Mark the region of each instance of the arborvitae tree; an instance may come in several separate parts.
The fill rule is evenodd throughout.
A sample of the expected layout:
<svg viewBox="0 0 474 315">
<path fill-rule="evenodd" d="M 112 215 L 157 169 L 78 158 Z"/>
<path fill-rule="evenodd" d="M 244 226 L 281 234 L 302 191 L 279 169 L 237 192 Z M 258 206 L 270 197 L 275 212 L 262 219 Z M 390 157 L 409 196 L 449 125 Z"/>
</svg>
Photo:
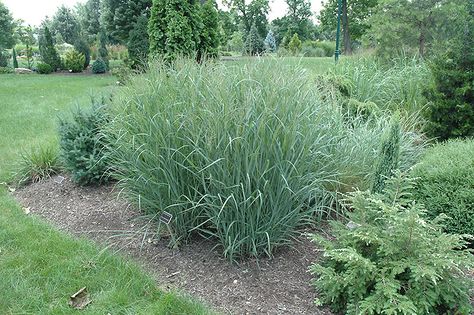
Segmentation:
<svg viewBox="0 0 474 315">
<path fill-rule="evenodd" d="M 50 31 L 48 27 L 45 25 L 39 40 L 39 48 L 41 57 L 44 63 L 49 64 L 55 72 L 61 65 L 61 61 L 57 51 L 54 45 L 53 39 Z"/>
<path fill-rule="evenodd" d="M 90 52 L 91 54 L 90 48 L 86 41 L 81 37 L 80 37 L 75 41 L 74 46 L 75 50 L 84 55 L 85 59 L 84 65 L 84 69 L 85 69 L 89 66 L 90 62 Z"/>
<path fill-rule="evenodd" d="M 255 24 L 253 24 L 247 37 L 245 44 L 245 53 L 249 55 L 255 55 L 260 54 L 263 50 L 263 41 L 260 36 L 256 27 Z"/>
<path fill-rule="evenodd" d="M 265 49 L 268 52 L 275 52 L 276 50 L 276 41 L 274 36 L 272 30 L 270 30 L 267 35 L 264 41 Z"/>
<path fill-rule="evenodd" d="M 148 56 L 149 50 L 149 40 L 147 31 L 148 25 L 148 18 L 143 15 L 138 18 L 136 23 L 134 24 L 134 28 L 130 31 L 128 45 L 129 61 L 131 69 L 138 69 L 144 67 L 147 63 Z"/>
<path fill-rule="evenodd" d="M 198 5 L 192 0 L 154 0 L 149 21 L 148 28 L 150 47 L 150 53 L 154 55 L 161 55 L 168 59 L 172 59 L 179 55 L 190 55 L 194 54 L 199 46 L 200 38 L 201 24 Z"/>
<path fill-rule="evenodd" d="M 19 67 L 18 65 L 17 56 L 15 48 L 13 48 L 12 51 L 12 56 L 13 66 L 14 68 L 18 68 Z"/>
<path fill-rule="evenodd" d="M 398 168 L 399 161 L 400 141 L 401 128 L 399 118 L 395 116 L 392 120 L 390 127 L 387 133 L 383 136 L 380 150 L 375 170 L 374 179 L 372 190 L 373 193 L 381 193 L 384 189 L 386 180 L 392 176 L 394 171 Z"/>
<path fill-rule="evenodd" d="M 427 111 L 428 124 L 427 129 L 429 135 L 437 138 L 443 140 L 450 138 L 465 137 L 470 137 L 474 136 L 474 20 L 474 1 L 466 1 L 466 6 L 463 11 L 468 13 L 467 17 L 462 19 L 464 25 L 460 27 L 457 36 L 451 39 L 447 45 L 435 57 L 430 64 L 434 79 L 433 84 L 428 86 L 425 91 L 426 98 L 431 101 Z"/>
<path fill-rule="evenodd" d="M 104 29 L 101 29 L 99 33 L 99 39 L 98 58 L 102 59 L 105 62 L 107 70 L 109 70 L 109 54 L 107 48 L 107 36 Z M 148 36 L 145 31 L 146 35 L 142 34 L 142 36 Z"/>
<path fill-rule="evenodd" d="M 202 28 L 200 34 L 200 41 L 198 51 L 198 59 L 200 59 L 205 55 L 212 58 L 217 57 L 219 44 L 219 18 L 217 10 L 215 4 L 214 0 L 208 0 L 201 6 L 200 11 L 202 24 Z"/>
<path fill-rule="evenodd" d="M 295 33 L 288 44 L 288 48 L 291 54 L 296 55 L 301 51 L 302 47 L 302 43 L 300 39 L 299 38 L 298 34 Z"/>
</svg>

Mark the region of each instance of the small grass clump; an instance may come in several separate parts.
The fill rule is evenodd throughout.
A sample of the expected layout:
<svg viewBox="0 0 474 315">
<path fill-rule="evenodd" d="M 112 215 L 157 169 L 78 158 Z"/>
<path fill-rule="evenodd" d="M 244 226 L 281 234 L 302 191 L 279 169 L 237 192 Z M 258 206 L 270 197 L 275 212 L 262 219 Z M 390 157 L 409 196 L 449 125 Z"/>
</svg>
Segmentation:
<svg viewBox="0 0 474 315">
<path fill-rule="evenodd" d="M 173 214 L 172 231 L 180 242 L 186 241 L 194 231 L 215 237 L 221 245 L 224 255 L 233 260 L 240 257 L 266 255 L 271 256 L 276 247 L 289 243 L 299 227 L 316 216 L 321 216 L 334 209 L 333 197 L 341 187 L 349 191 L 359 187 L 370 187 L 376 155 L 384 129 L 389 125 L 389 116 L 377 120 L 355 119 L 349 122 L 340 109 L 331 102 L 325 102 L 312 85 L 309 74 L 303 68 L 283 65 L 263 59 L 259 62 L 242 65 L 227 66 L 223 64 L 204 63 L 199 65 L 187 60 L 178 60 L 171 65 L 156 62 L 146 74 L 133 79 L 115 99 L 112 109 L 114 118 L 105 130 L 111 149 L 112 161 L 125 194 L 147 213 L 156 214 L 166 211 Z M 417 155 L 419 149 L 408 132 L 401 135 L 401 167 L 412 166 L 411 158 Z"/>
<path fill-rule="evenodd" d="M 15 172 L 14 170 L 13 179 L 17 185 L 22 186 L 30 183 L 34 183 L 46 178 L 50 178 L 51 176 L 61 171 L 61 164 L 58 157 L 58 152 L 57 148 L 51 145 L 47 145 L 20 153 Z"/>
</svg>

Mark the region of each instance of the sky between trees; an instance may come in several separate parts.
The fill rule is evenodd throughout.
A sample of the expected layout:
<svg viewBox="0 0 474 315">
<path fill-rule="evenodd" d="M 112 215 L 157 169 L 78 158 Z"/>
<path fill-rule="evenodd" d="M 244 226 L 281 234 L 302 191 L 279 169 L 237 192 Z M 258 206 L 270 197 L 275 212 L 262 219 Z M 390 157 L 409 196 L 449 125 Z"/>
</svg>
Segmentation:
<svg viewBox="0 0 474 315">
<path fill-rule="evenodd" d="M 34 26 L 38 26 L 44 18 L 46 16 L 53 16 L 59 6 L 64 4 L 69 7 L 73 7 L 77 3 L 83 3 L 87 0 L 48 0 L 44 1 L 32 0 L 0 0 L 8 7 L 15 19 L 23 19 L 26 23 Z M 270 6 L 269 21 L 270 21 L 276 18 L 284 16 L 287 7 L 284 0 L 270 0 Z M 313 13 L 318 14 L 321 8 L 321 0 L 311 0 Z M 221 1 L 217 0 L 219 4 Z"/>
</svg>

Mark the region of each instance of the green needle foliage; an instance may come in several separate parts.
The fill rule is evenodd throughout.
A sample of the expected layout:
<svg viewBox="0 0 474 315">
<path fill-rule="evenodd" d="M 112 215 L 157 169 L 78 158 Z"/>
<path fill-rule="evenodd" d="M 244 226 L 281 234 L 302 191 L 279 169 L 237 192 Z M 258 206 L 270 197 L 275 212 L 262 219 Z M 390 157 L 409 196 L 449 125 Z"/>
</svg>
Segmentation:
<svg viewBox="0 0 474 315">
<path fill-rule="evenodd" d="M 92 104 L 90 108 L 86 109 L 78 107 L 72 112 L 72 117 L 62 117 L 59 122 L 60 146 L 60 155 L 66 169 L 72 173 L 72 177 L 74 181 L 82 185 L 97 184 L 102 183 L 108 180 L 106 174 L 108 167 L 107 153 L 104 149 L 105 145 L 101 136 L 101 129 L 108 119 L 104 106 L 104 99 L 96 100 L 92 99 Z"/>
<path fill-rule="evenodd" d="M 180 243 L 185 242 L 194 232 L 213 236 L 219 243 L 225 256 L 232 260 L 248 256 L 271 255 L 276 247 L 289 243 L 299 227 L 315 216 L 320 217 L 334 210 L 333 196 L 341 191 L 350 191 L 358 187 L 368 190 L 372 182 L 375 157 L 373 153 L 378 149 L 382 133 L 389 125 L 389 120 L 383 117 L 376 121 L 355 118 L 349 123 L 339 107 L 323 100 L 304 69 L 264 60 L 256 63 L 230 66 L 208 62 L 198 64 L 192 60 L 178 59 L 170 66 L 165 62 L 154 62 L 146 74 L 133 78 L 115 98 L 112 108 L 114 118 L 104 131 L 111 146 L 112 163 L 117 169 L 116 177 L 128 198 L 148 214 L 158 215 L 164 210 L 174 215 L 170 228 Z M 409 133 L 403 133 L 400 166 L 405 169 L 411 166 L 421 150 Z"/>
<path fill-rule="evenodd" d="M 16 50 L 14 47 L 12 50 L 12 54 L 13 66 L 14 68 L 18 68 L 19 67 L 18 64 Z"/>
<path fill-rule="evenodd" d="M 39 39 L 39 47 L 41 58 L 44 63 L 49 64 L 52 68 L 55 72 L 61 65 L 61 60 L 57 51 L 54 45 L 53 39 L 49 27 L 45 26 Z"/>
<path fill-rule="evenodd" d="M 474 257 L 471 252 L 465 249 L 466 243 L 460 235 L 453 235 L 442 232 L 442 216 L 430 222 L 425 216 L 426 211 L 423 206 L 412 201 L 410 192 L 413 188 L 413 180 L 406 178 L 399 173 L 388 182 L 384 195 L 361 192 L 354 193 L 349 197 L 354 210 L 347 215 L 350 221 L 347 225 L 334 221 L 330 223 L 336 240 L 330 241 L 318 235 L 313 236 L 314 241 L 325 250 L 323 261 L 310 267 L 312 272 L 316 277 L 315 286 L 320 293 L 321 299 L 316 302 L 331 305 L 335 311 L 350 314 L 472 314 L 472 308 L 470 304 L 469 291 L 473 284 L 466 272 L 474 266 Z"/>
<path fill-rule="evenodd" d="M 381 193 L 384 189 L 386 180 L 391 177 L 393 172 L 398 169 L 400 149 L 400 140 L 401 128 L 398 116 L 394 116 L 392 120 L 391 125 L 382 139 L 382 142 L 376 166 L 375 168 L 374 181 L 372 188 L 372 193 Z"/>
<path fill-rule="evenodd" d="M 474 234 L 474 139 L 466 139 L 464 140 L 454 140 L 438 144 L 428 150 L 422 159 L 420 163 L 415 166 L 412 175 L 417 179 L 414 194 L 417 200 L 427 206 L 429 216 L 433 218 L 443 213 L 448 216 L 445 227 L 446 231 L 451 233 L 468 234 Z"/>
</svg>

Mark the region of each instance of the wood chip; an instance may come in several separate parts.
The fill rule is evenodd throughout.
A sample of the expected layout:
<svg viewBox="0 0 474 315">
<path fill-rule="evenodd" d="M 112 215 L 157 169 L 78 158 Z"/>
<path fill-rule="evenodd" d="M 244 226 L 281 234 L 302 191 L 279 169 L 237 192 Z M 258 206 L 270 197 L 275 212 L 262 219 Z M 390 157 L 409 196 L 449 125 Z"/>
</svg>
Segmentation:
<svg viewBox="0 0 474 315">
<path fill-rule="evenodd" d="M 85 286 L 78 291 L 74 294 L 70 296 L 70 298 L 69 305 L 74 308 L 78 310 L 82 310 L 83 309 L 92 302 Z"/>
</svg>

